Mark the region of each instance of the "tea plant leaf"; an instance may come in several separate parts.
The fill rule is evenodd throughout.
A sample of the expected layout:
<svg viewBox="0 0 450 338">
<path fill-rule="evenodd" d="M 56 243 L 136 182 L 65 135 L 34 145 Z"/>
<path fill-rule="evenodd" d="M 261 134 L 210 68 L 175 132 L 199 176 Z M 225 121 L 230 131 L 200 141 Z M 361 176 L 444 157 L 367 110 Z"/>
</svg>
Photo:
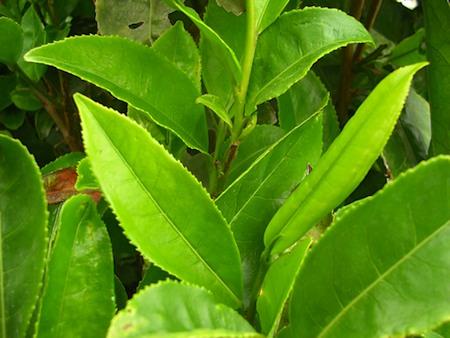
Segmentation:
<svg viewBox="0 0 450 338">
<path fill-rule="evenodd" d="M 236 78 L 226 65 L 223 54 L 207 36 L 204 32 L 201 32 L 200 47 L 202 62 L 202 75 L 204 83 L 208 93 L 221 97 L 227 105 L 231 103 L 234 96 L 234 90 L 238 83 L 239 78 Z M 228 45 L 235 55 L 237 60 L 241 60 L 245 45 L 246 17 L 246 13 L 236 16 L 227 12 L 222 8 L 217 5 L 215 1 L 210 1 L 206 9 L 204 16 L 205 23 L 218 34 L 223 41 Z"/>
<path fill-rule="evenodd" d="M 237 16 L 241 15 L 244 12 L 245 8 L 245 0 L 216 0 L 215 2 L 220 6 L 226 10 L 228 12 L 230 12 Z"/>
<path fill-rule="evenodd" d="M 369 337 L 408 336 L 430 330 L 449 318 L 450 310 L 449 296 L 450 292 L 450 213 L 450 156 L 436 158 L 424 163 L 402 175 L 377 194 L 338 214 L 334 223 L 307 257 L 298 276 L 291 302 L 290 315 L 292 328 L 297 337 Z"/>
<path fill-rule="evenodd" d="M 22 52 L 23 42 L 23 33 L 21 27 L 14 20 L 4 17 L 0 17 L 0 44 L 2 47 L 0 50 L 0 63 L 14 64 L 19 58 Z"/>
<path fill-rule="evenodd" d="M 270 147 L 235 181 L 216 199 L 216 203 L 229 223 L 235 237 L 240 250 L 244 274 L 244 297 L 249 300 L 250 295 L 260 262 L 260 255 L 264 249 L 263 238 L 265 228 L 272 217 L 293 190 L 303 180 L 309 164 L 315 165 L 320 156 L 322 144 L 321 127 L 321 120 L 320 115 L 316 115 L 290 132 Z"/>
<path fill-rule="evenodd" d="M 59 170 L 68 168 L 72 167 L 75 168 L 78 164 L 85 156 L 83 153 L 79 152 L 72 152 L 63 155 L 51 162 L 46 164 L 45 166 L 41 168 L 41 173 L 42 175 L 46 175 Z"/>
<path fill-rule="evenodd" d="M 223 302 L 236 306 L 240 304 L 242 285 L 238 251 L 230 229 L 207 193 L 195 178 L 141 127 L 129 119 L 78 94 L 74 97 L 81 115 L 84 141 L 90 163 L 105 196 L 110 203 L 127 235 L 144 256 L 177 277 L 208 288 Z"/>
<path fill-rule="evenodd" d="M 146 337 L 191 337 L 253 338 L 263 337 L 254 331 L 251 325 L 232 309 L 217 302 L 211 293 L 202 288 L 171 281 L 167 281 L 146 288 L 130 300 L 124 310 L 119 312 L 113 320 L 107 338 Z"/>
<path fill-rule="evenodd" d="M 312 172 L 305 180 L 299 188 L 295 190 L 273 218 L 268 226 L 264 236 L 265 248 L 271 248 L 272 255 L 277 255 L 294 243 L 300 238 L 323 217 L 346 198 L 362 180 L 384 147 L 396 123 L 407 95 L 410 84 L 415 73 L 427 64 L 421 63 L 397 69 L 380 82 L 380 83 L 362 104 L 340 134 L 322 157 Z"/>
<path fill-rule="evenodd" d="M 236 81 L 240 80 L 241 72 L 241 67 L 239 61 L 236 56 L 234 52 L 226 42 L 210 27 L 203 21 L 202 21 L 197 12 L 193 9 L 184 5 L 182 0 L 165 0 L 169 5 L 185 14 L 197 27 L 200 31 L 203 37 L 209 41 L 213 47 L 221 57 L 221 59 L 228 70 L 233 76 Z"/>
<path fill-rule="evenodd" d="M 77 180 L 75 184 L 75 188 L 79 191 L 86 190 L 86 189 L 93 190 L 99 190 L 99 185 L 95 176 L 91 168 L 88 158 L 83 158 L 78 164 L 76 169 L 77 175 Z"/>
<path fill-rule="evenodd" d="M 242 140 L 236 157 L 232 163 L 227 181 L 229 184 L 233 182 L 251 166 L 256 160 L 261 155 L 271 146 L 283 137 L 285 134 L 284 130 L 279 127 L 271 125 L 262 124 L 260 125 L 256 125 L 250 134 Z"/>
<path fill-rule="evenodd" d="M 448 37 L 450 34 L 450 4 L 444 0 L 437 0 L 433 1 L 426 1 L 423 5 L 425 21 L 427 52 L 427 56 L 431 66 L 427 69 L 428 77 L 428 85 L 429 99 L 431 107 L 432 133 L 432 153 L 437 154 L 450 154 L 450 118 L 449 109 L 450 101 L 448 93 L 450 92 L 450 44 Z"/>
<path fill-rule="evenodd" d="M 195 101 L 199 104 L 202 104 L 210 109 L 223 121 L 230 127 L 232 128 L 232 123 L 227 111 L 225 107 L 225 103 L 220 97 L 210 94 L 206 94 L 201 96 Z"/>
<path fill-rule="evenodd" d="M 67 336 L 78 337 L 104 337 L 114 313 L 114 281 L 112 251 L 108 234 L 105 226 L 97 213 L 95 205 L 89 196 L 83 195 L 78 195 L 71 198 L 64 203 L 59 217 L 58 231 L 51 255 L 48 262 L 46 280 L 41 307 L 37 336 L 46 338 Z"/>
<path fill-rule="evenodd" d="M 146 43 L 152 44 L 161 34 L 171 27 L 171 24 L 168 16 L 173 10 L 167 6 L 163 0 L 99 0 L 95 2 L 96 11 L 96 19 L 100 35 L 118 35 Z"/>
<path fill-rule="evenodd" d="M 255 0 L 256 22 L 256 26 L 259 33 L 263 31 L 278 18 L 281 13 L 286 6 L 289 2 L 289 0 Z"/>
<path fill-rule="evenodd" d="M 153 50 L 166 58 L 180 70 L 187 75 L 200 92 L 201 88 L 200 78 L 201 74 L 201 63 L 199 51 L 192 37 L 184 28 L 182 23 L 179 21 L 156 41 L 153 46 Z"/>
<path fill-rule="evenodd" d="M 300 81 L 295 84 L 285 93 L 278 98 L 278 102 L 279 114 L 278 112 L 280 126 L 285 130 L 289 130 L 306 120 L 313 114 L 321 110 L 323 111 L 323 134 L 324 148 L 326 150 L 339 133 L 339 125 L 336 113 L 330 98 L 330 94 L 321 81 L 318 76 L 315 75 L 313 71 L 309 71 Z"/>
<path fill-rule="evenodd" d="M 32 50 L 26 56 L 26 60 L 51 65 L 75 75 L 111 92 L 116 97 L 127 102 L 131 105 L 148 113 L 156 123 L 171 130 L 181 138 L 188 146 L 206 152 L 208 148 L 208 144 L 205 115 L 202 107 L 195 104 L 195 99 L 201 94 L 188 77 L 166 59 L 150 48 L 120 37 L 81 36 L 67 39 Z"/>
<path fill-rule="evenodd" d="M 289 252 L 285 254 L 272 263 L 265 276 L 257 302 L 257 308 L 263 333 L 268 334 L 269 337 L 273 337 L 277 330 L 285 307 L 294 287 L 295 282 L 311 242 L 309 238 L 301 241 Z"/>
<path fill-rule="evenodd" d="M 246 110 L 247 116 L 255 110 L 256 105 L 282 94 L 303 77 L 314 63 L 322 56 L 338 48 L 351 43 L 373 42 L 371 36 L 358 21 L 342 12 L 334 9 L 316 8 L 306 8 L 302 10 L 294 10 L 282 15 L 266 30 L 259 36 L 249 88 Z"/>
<path fill-rule="evenodd" d="M 24 337 L 31 318 L 41 288 L 44 269 L 44 263 L 47 247 L 47 208 L 43 186 L 38 167 L 33 157 L 28 153 L 27 149 L 17 141 L 0 134 L 0 337 Z"/>
</svg>

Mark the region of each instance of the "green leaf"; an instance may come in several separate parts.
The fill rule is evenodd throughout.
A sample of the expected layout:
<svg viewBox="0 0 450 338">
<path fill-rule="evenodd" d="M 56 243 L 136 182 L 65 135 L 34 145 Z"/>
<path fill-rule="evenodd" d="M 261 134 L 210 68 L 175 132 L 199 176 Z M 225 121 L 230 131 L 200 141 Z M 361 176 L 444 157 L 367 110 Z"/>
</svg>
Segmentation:
<svg viewBox="0 0 450 338">
<path fill-rule="evenodd" d="M 291 294 L 297 277 L 308 249 L 312 241 L 308 238 L 299 242 L 295 247 L 275 261 L 271 265 L 265 276 L 259 295 L 257 302 L 257 308 L 263 333 L 268 334 L 269 337 L 273 337 L 277 330 L 286 304 Z"/>
<path fill-rule="evenodd" d="M 95 2 L 96 12 L 96 19 L 100 34 L 105 35 L 117 35 L 146 43 L 151 44 L 171 26 L 168 16 L 173 10 L 167 6 L 163 0 L 99 0 Z"/>
<path fill-rule="evenodd" d="M 445 0 L 437 0 L 433 1 L 424 1 L 423 7 L 425 16 L 425 26 L 426 34 L 427 54 L 430 66 L 427 71 L 428 75 L 427 81 L 429 96 L 429 100 L 431 107 L 432 135 L 433 135 L 431 146 L 433 154 L 450 154 L 450 115 L 448 109 L 450 105 L 450 97 L 448 94 L 450 91 L 450 43 L 448 37 L 450 34 L 450 4 Z"/>
<path fill-rule="evenodd" d="M 318 76 L 315 75 L 313 71 L 309 71 L 300 81 L 295 84 L 285 93 L 278 98 L 278 102 L 279 114 L 278 112 L 280 126 L 285 130 L 289 130 L 302 123 L 312 115 L 317 112 L 322 110 L 324 131 L 323 133 L 324 149 L 327 149 L 332 142 L 339 133 L 339 126 L 336 113 L 330 99 L 328 91 L 320 80 Z"/>
<path fill-rule="evenodd" d="M 0 261 L 0 337 L 24 337 L 41 288 L 44 269 L 44 262 L 47 246 L 47 208 L 42 181 L 35 160 L 19 142 L 0 134 Z"/>
<path fill-rule="evenodd" d="M 59 170 L 68 168 L 72 167 L 75 168 L 78 164 L 85 156 L 83 153 L 79 152 L 71 152 L 73 153 L 68 153 L 63 155 L 59 157 L 55 160 L 47 164 L 43 167 L 41 169 L 41 173 L 42 175 L 46 175 Z"/>
<path fill-rule="evenodd" d="M 98 190 L 99 186 L 98 182 L 93 172 L 88 158 L 84 158 L 80 160 L 77 166 L 77 180 L 75 184 L 75 188 L 79 191 L 86 190 Z"/>
<path fill-rule="evenodd" d="M 217 302 L 211 293 L 202 288 L 171 281 L 167 281 L 144 289 L 129 301 L 125 309 L 117 314 L 113 320 L 107 338 L 146 337 L 212 337 L 235 338 L 246 337 L 253 338 L 260 337 L 248 323 L 233 310 Z"/>
<path fill-rule="evenodd" d="M 30 6 L 23 16 L 21 22 L 23 33 L 23 55 L 31 49 L 46 43 L 47 39 L 44 26 L 33 6 Z M 46 70 L 46 66 L 34 64 L 25 61 L 22 55 L 18 61 L 18 65 L 27 76 L 33 81 L 38 82 Z"/>
<path fill-rule="evenodd" d="M 270 147 L 235 181 L 217 198 L 216 203 L 229 223 L 235 237 L 240 250 L 244 274 L 245 300 L 249 301 L 260 262 L 260 256 L 264 248 L 263 237 L 266 226 L 277 210 L 304 177 L 309 163 L 315 165 L 320 156 L 322 144 L 321 139 L 321 120 L 320 115 L 316 115 L 306 122 L 294 129 Z"/>
<path fill-rule="evenodd" d="M 14 20 L 4 17 L 0 17 L 0 44 L 2 47 L 0 50 L 0 63 L 12 64 L 16 63 L 20 56 L 22 52 L 23 44 L 23 33 L 21 27 Z"/>
<path fill-rule="evenodd" d="M 394 47 L 389 57 L 388 62 L 393 64 L 398 67 L 426 61 L 425 51 L 422 47 L 425 41 L 425 31 L 422 27 L 412 35 L 406 38 Z"/>
<path fill-rule="evenodd" d="M 128 300 L 128 296 L 124 287 L 122 283 L 119 278 L 115 275 L 114 274 L 114 278 L 115 298 L 116 310 L 119 310 L 124 309 Z"/>
<path fill-rule="evenodd" d="M 127 118 L 78 94 L 75 98 L 82 120 L 84 142 L 90 163 L 104 194 L 111 205 L 127 235 L 144 256 L 179 278 L 201 285 L 211 290 L 223 302 L 235 306 L 239 305 L 242 292 L 242 284 L 238 251 L 231 232 L 225 221 L 206 192 L 190 173 L 142 128 Z M 204 241 L 207 233 L 209 241 Z"/>
<path fill-rule="evenodd" d="M 237 16 L 241 15 L 244 12 L 245 8 L 245 0 L 216 0 L 215 2 L 220 6 L 224 8 L 227 12 L 230 12 Z"/>
<path fill-rule="evenodd" d="M 200 92 L 201 86 L 200 78 L 201 74 L 201 63 L 199 51 L 192 37 L 184 28 L 182 23 L 179 21 L 156 41 L 153 46 L 153 50 L 164 57 L 173 64 L 181 71 L 186 74 Z"/>
<path fill-rule="evenodd" d="M 301 10 L 295 10 L 282 15 L 266 30 L 259 36 L 247 98 L 246 115 L 251 114 L 255 109 L 256 105 L 283 94 L 295 83 L 300 80 L 320 57 L 340 47 L 353 43 L 373 42 L 371 36 L 358 21 L 342 12 L 334 9 L 318 8 L 308 8 Z"/>
<path fill-rule="evenodd" d="M 285 134 L 284 130 L 276 126 L 270 125 L 256 125 L 252 131 L 240 144 L 236 158 L 233 160 L 228 177 L 227 182 L 232 183 L 252 165 L 256 160 L 262 154 L 271 146 L 283 137 Z"/>
<path fill-rule="evenodd" d="M 153 284 L 163 281 L 167 279 L 174 279 L 174 277 L 164 270 L 153 264 L 150 264 L 150 265 L 145 272 L 137 288 L 137 292 L 143 289 L 147 286 Z"/>
<path fill-rule="evenodd" d="M 259 34 L 263 31 L 275 21 L 279 16 L 290 0 L 256 0 L 255 5 L 256 27 Z"/>
<path fill-rule="evenodd" d="M 15 106 L 20 109 L 26 111 L 36 111 L 42 108 L 42 104 L 34 95 L 29 88 L 23 87 L 18 85 L 10 94 L 11 99 Z"/>
<path fill-rule="evenodd" d="M 196 99 L 196 103 L 201 104 L 202 104 L 210 109 L 223 121 L 231 128 L 232 128 L 232 123 L 227 111 L 225 107 L 226 105 L 220 97 L 210 94 L 205 94 Z"/>
<path fill-rule="evenodd" d="M 23 124 L 25 117 L 25 112 L 21 110 L 19 110 L 13 107 L 8 107 L 8 108 L 2 111 L 0 111 L 0 122 L 7 128 L 11 130 L 17 130 Z"/>
<path fill-rule="evenodd" d="M 9 75 L 0 75 L 0 91 L 3 95 L 0 95 L 0 111 L 4 109 L 9 106 L 12 102 L 11 100 L 10 93 L 12 92 L 16 85 L 16 77 L 13 73 Z"/>
<path fill-rule="evenodd" d="M 291 326 L 297 337 L 376 337 L 403 336 L 417 334 L 433 328 L 448 318 L 450 311 L 448 296 L 450 292 L 450 261 L 448 253 L 450 249 L 450 187 L 449 183 L 450 157 L 439 157 L 422 164 L 398 178 L 374 196 L 366 199 L 338 214 L 334 223 L 307 257 L 299 274 L 292 298 L 290 310 Z"/>
<path fill-rule="evenodd" d="M 126 39 L 117 37 L 81 36 L 67 39 L 32 50 L 26 56 L 27 60 L 51 65 L 71 73 L 77 76 L 111 92 L 116 97 L 127 102 L 131 105 L 148 113 L 156 123 L 169 129 L 179 136 L 190 147 L 206 152 L 208 147 L 205 113 L 201 106 L 195 104 L 195 99 L 201 94 L 188 77 L 167 60 L 152 49 Z M 106 63 L 105 56 L 109 59 Z"/>
<path fill-rule="evenodd" d="M 339 204 L 357 187 L 381 152 L 387 142 L 399 116 L 414 74 L 427 64 L 421 63 L 398 69 L 381 81 L 359 108 L 340 134 L 322 157 L 317 165 L 300 187 L 296 189 L 270 222 L 264 236 L 265 248 L 271 248 L 272 255 L 279 254 L 299 239 L 323 217 Z M 377 133 L 372 132 L 376 129 Z"/>
<path fill-rule="evenodd" d="M 221 57 L 221 59 L 228 70 L 232 74 L 235 81 L 239 81 L 241 74 L 241 67 L 239 62 L 234 52 L 226 42 L 209 26 L 203 21 L 201 19 L 197 12 L 193 9 L 184 5 L 182 0 L 165 0 L 169 5 L 185 14 L 197 27 L 200 31 L 203 38 L 207 39 L 212 46 Z"/>
<path fill-rule="evenodd" d="M 67 336 L 76 337 L 104 337 L 114 313 L 114 284 L 113 263 L 111 246 L 106 228 L 96 211 L 96 207 L 91 198 L 85 195 L 78 195 L 71 198 L 64 203 L 59 218 L 58 231 L 52 252 L 47 267 L 46 281 L 42 301 L 37 336 L 46 338 Z"/>
<path fill-rule="evenodd" d="M 215 46 L 215 44 L 209 39 L 205 33 L 201 32 L 200 47 L 202 62 L 202 74 L 204 83 L 208 93 L 220 97 L 227 105 L 231 104 L 234 96 L 234 90 L 238 83 L 238 80 L 229 69 L 224 61 L 223 52 Z M 227 12 L 216 4 L 216 1 L 210 1 L 206 9 L 204 16 L 205 23 L 215 31 L 234 53 L 237 60 L 241 60 L 243 55 L 245 44 L 246 18 L 246 14 L 242 14 L 237 16 Z"/>
<path fill-rule="evenodd" d="M 428 157 L 428 150 L 430 145 L 431 135 L 431 131 L 430 110 L 428 102 L 424 99 L 412 88 L 406 101 L 405 108 L 390 138 L 383 151 L 383 157 L 393 177 L 397 176 L 402 172 L 413 167 L 421 161 Z"/>
</svg>

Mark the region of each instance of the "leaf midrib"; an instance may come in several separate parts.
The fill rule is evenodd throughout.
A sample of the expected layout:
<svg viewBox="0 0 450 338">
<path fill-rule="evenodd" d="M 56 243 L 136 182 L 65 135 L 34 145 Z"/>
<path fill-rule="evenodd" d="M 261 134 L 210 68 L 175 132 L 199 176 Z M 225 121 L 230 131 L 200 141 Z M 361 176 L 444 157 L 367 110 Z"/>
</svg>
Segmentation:
<svg viewBox="0 0 450 338">
<path fill-rule="evenodd" d="M 194 248 L 189 241 L 180 231 L 172 220 L 163 209 L 160 205 L 154 198 L 150 192 L 145 185 L 132 168 L 129 163 L 115 145 L 111 138 L 107 134 L 103 128 L 93 114 L 90 114 L 108 142 L 118 157 L 122 160 L 124 164 L 135 179 L 144 192 L 159 210 L 161 214 L 174 231 L 178 234 L 183 241 L 192 252 L 207 269 L 220 283 L 227 292 L 231 295 L 235 302 L 240 303 L 240 299 L 228 286 L 223 280 L 214 270 Z"/>
<path fill-rule="evenodd" d="M 378 285 L 379 282 L 386 279 L 388 275 L 392 273 L 395 269 L 404 263 L 410 258 L 419 250 L 436 236 L 448 226 L 450 225 L 450 221 L 443 224 L 443 225 L 426 237 L 411 250 L 408 252 L 389 268 L 375 279 L 369 286 L 364 289 L 338 313 L 338 315 L 333 318 L 333 320 L 328 323 L 319 334 L 317 337 L 320 338 L 325 336 L 333 327 L 348 311 L 374 288 Z"/>
</svg>

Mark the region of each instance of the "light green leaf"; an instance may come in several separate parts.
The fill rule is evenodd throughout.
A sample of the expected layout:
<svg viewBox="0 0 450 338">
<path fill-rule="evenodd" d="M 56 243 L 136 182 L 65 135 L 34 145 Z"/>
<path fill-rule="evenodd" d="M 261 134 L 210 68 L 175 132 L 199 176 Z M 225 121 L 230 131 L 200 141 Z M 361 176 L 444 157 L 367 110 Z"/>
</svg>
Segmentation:
<svg viewBox="0 0 450 338">
<path fill-rule="evenodd" d="M 390 136 L 398 118 L 405 100 L 414 74 L 427 64 L 422 63 L 398 69 L 381 81 L 359 108 L 340 134 L 322 157 L 318 164 L 299 188 L 295 190 L 271 221 L 264 236 L 265 248 L 271 248 L 272 255 L 279 254 L 299 239 L 323 217 L 340 203 L 357 187 L 381 152 Z"/>
<path fill-rule="evenodd" d="M 79 191 L 86 190 L 100 190 L 99 185 L 97 179 L 92 171 L 90 163 L 88 158 L 84 158 L 80 160 L 77 166 L 77 180 L 75 184 L 75 188 Z"/>
<path fill-rule="evenodd" d="M 98 0 L 95 2 L 96 12 L 96 19 L 100 34 L 105 35 L 117 35 L 146 43 L 151 44 L 163 33 L 172 26 L 168 16 L 173 10 L 167 6 L 163 0 Z"/>
<path fill-rule="evenodd" d="M 292 328 L 297 337 L 375 337 L 404 336 L 418 334 L 434 327 L 449 318 L 450 310 L 449 296 L 450 292 L 450 211 L 450 157 L 439 157 L 422 164 L 399 177 L 381 191 L 339 214 L 333 224 L 307 257 L 299 274 L 291 301 L 290 314 Z"/>
<path fill-rule="evenodd" d="M 24 54 L 33 48 L 46 43 L 47 38 L 44 26 L 33 6 L 30 6 L 23 16 L 21 21 L 21 25 L 23 32 L 23 48 L 22 53 Z M 46 70 L 46 66 L 29 63 L 25 61 L 22 55 L 18 61 L 19 66 L 26 75 L 33 81 L 38 82 Z"/>
<path fill-rule="evenodd" d="M 318 8 L 307 8 L 302 10 L 295 10 L 282 15 L 266 30 L 261 35 L 258 41 L 247 99 L 246 114 L 250 115 L 255 109 L 256 105 L 283 94 L 295 83 L 300 80 L 320 57 L 340 47 L 353 43 L 373 42 L 371 36 L 358 21 L 342 12 L 334 9 Z"/>
<path fill-rule="evenodd" d="M 51 255 L 47 267 L 46 284 L 44 289 L 37 332 L 37 337 L 104 337 L 114 314 L 114 281 L 112 251 L 108 234 L 105 226 L 97 213 L 96 208 L 90 197 L 83 195 L 78 195 L 71 198 L 64 203 L 59 217 L 58 231 Z"/>
<path fill-rule="evenodd" d="M 217 298 L 228 304 L 239 306 L 242 292 L 242 284 L 238 251 L 230 229 L 205 190 L 194 177 L 142 128 L 129 119 L 78 94 L 74 98 L 81 114 L 84 142 L 90 163 L 104 194 L 111 205 L 127 235 L 144 256 L 174 275 L 180 278 L 205 287 L 214 292 Z M 204 240 L 207 233 L 209 240 Z"/>
<path fill-rule="evenodd" d="M 43 186 L 38 167 L 34 159 L 19 142 L 0 134 L 0 256 L 0 337 L 24 337 L 41 288 L 44 269 L 44 262 L 47 246 L 47 208 Z"/>
<path fill-rule="evenodd" d="M 232 123 L 227 111 L 225 107 L 226 103 L 219 97 L 211 94 L 205 94 L 196 99 L 196 103 L 201 104 L 202 104 L 210 109 L 223 121 L 229 126 L 232 127 Z"/>
<path fill-rule="evenodd" d="M 436 0 L 432 1 L 424 1 L 423 6 L 425 21 L 427 52 L 428 59 L 430 62 L 430 66 L 427 70 L 428 76 L 427 80 L 429 96 L 429 100 L 431 107 L 432 135 L 433 135 L 431 147 L 433 154 L 450 154 L 450 116 L 449 112 L 450 100 L 449 91 L 450 93 L 450 42 L 448 38 L 450 34 L 450 5 L 448 1 L 444 0 Z"/>
<path fill-rule="evenodd" d="M 321 136 L 321 120 L 320 115 L 316 115 L 293 130 L 267 149 L 253 164 L 216 199 L 216 203 L 229 223 L 240 249 L 244 275 L 244 299 L 249 302 L 260 262 L 260 256 L 264 248 L 263 237 L 266 226 L 277 210 L 288 197 L 291 192 L 303 180 L 309 164 L 315 165 L 320 156 L 322 147 Z"/>
<path fill-rule="evenodd" d="M 146 337 L 210 337 L 235 338 L 246 337 L 253 338 L 260 337 L 248 323 L 233 310 L 222 304 L 217 303 L 212 294 L 202 288 L 171 281 L 167 281 L 144 289 L 129 301 L 126 308 L 117 314 L 113 320 L 107 338 Z"/>
<path fill-rule="evenodd" d="M 21 27 L 16 22 L 11 19 L 4 17 L 0 17 L 0 46 L 2 46 L 0 50 L 0 63 L 14 64 L 19 58 L 22 52 L 23 44 L 23 33 Z"/>
<path fill-rule="evenodd" d="M 116 97 L 127 102 L 131 105 L 148 113 L 156 123 L 169 129 L 182 138 L 190 147 L 207 152 L 208 145 L 205 114 L 201 106 L 195 104 L 195 100 L 200 94 L 198 90 L 188 77 L 167 60 L 152 49 L 126 39 L 117 37 L 82 36 L 67 39 L 32 50 L 26 56 L 27 60 L 51 65 L 71 73 L 77 76 L 111 92 Z"/>
<path fill-rule="evenodd" d="M 256 27 L 259 34 L 264 30 L 277 19 L 283 10 L 289 2 L 289 0 L 256 0 L 255 5 Z"/>
<path fill-rule="evenodd" d="M 204 33 L 201 33 L 200 43 L 200 47 L 202 62 L 202 74 L 204 83 L 208 93 L 221 97 L 226 104 L 231 104 L 234 96 L 234 90 L 238 83 L 236 79 L 224 62 L 222 51 L 216 47 Z M 212 28 L 235 53 L 237 60 L 241 60 L 242 58 L 245 45 L 246 18 L 246 14 L 236 16 L 227 12 L 216 4 L 215 1 L 210 1 L 206 9 L 204 16 L 205 23 Z"/>
<path fill-rule="evenodd" d="M 267 334 L 272 338 L 277 331 L 284 309 L 293 289 L 297 277 L 308 249 L 312 241 L 308 238 L 301 241 L 293 248 L 274 262 L 270 266 L 266 274 L 261 288 L 257 302 L 257 308 L 263 333 Z"/>
<path fill-rule="evenodd" d="M 285 135 L 284 130 L 276 126 L 270 125 L 256 125 L 252 131 L 240 144 L 236 158 L 233 160 L 227 181 L 227 183 L 232 183 L 254 163 L 258 157 L 266 151 L 272 145 Z"/>
<path fill-rule="evenodd" d="M 201 63 L 199 51 L 192 37 L 184 28 L 182 23 L 179 21 L 156 41 L 153 46 L 153 50 L 167 59 L 180 70 L 187 75 L 200 92 L 201 88 L 200 75 L 201 77 Z"/>
<path fill-rule="evenodd" d="M 184 5 L 182 0 L 165 0 L 169 5 L 185 14 L 197 27 L 201 33 L 203 38 L 207 39 L 211 44 L 213 49 L 217 51 L 218 55 L 221 55 L 221 59 L 228 70 L 232 74 L 234 79 L 237 83 L 241 76 L 241 67 L 239 62 L 234 52 L 226 42 L 209 26 L 203 21 L 195 10 L 191 8 Z"/>
<path fill-rule="evenodd" d="M 43 167 L 41 169 L 41 173 L 42 175 L 46 175 L 59 170 L 72 167 L 75 168 L 78 164 L 85 156 L 83 153 L 79 152 L 71 152 L 73 153 L 68 153 L 63 155 L 59 157 L 53 161 L 47 164 Z"/>
</svg>

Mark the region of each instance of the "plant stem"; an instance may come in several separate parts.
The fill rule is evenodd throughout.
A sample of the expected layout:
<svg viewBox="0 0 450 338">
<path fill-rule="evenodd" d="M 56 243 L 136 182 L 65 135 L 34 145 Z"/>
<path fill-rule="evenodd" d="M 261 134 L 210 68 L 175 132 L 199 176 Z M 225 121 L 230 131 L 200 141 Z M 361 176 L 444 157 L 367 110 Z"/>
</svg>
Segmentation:
<svg viewBox="0 0 450 338">
<path fill-rule="evenodd" d="M 382 0 L 372 0 L 371 4 L 365 25 L 366 29 L 369 31 L 372 29 L 382 4 Z M 359 44 L 353 56 L 353 62 L 358 62 L 361 60 L 361 56 L 363 51 L 366 44 Z"/>
<path fill-rule="evenodd" d="M 221 145 L 223 144 L 225 137 L 225 132 L 226 130 L 224 122 L 221 120 L 219 123 L 217 130 L 216 140 L 214 152 L 212 158 L 212 162 L 211 167 L 212 169 L 209 174 L 209 179 L 208 186 L 210 194 L 214 198 L 217 193 L 218 179 L 221 174 L 221 170 L 218 166 L 218 155 L 220 151 Z"/>
</svg>

